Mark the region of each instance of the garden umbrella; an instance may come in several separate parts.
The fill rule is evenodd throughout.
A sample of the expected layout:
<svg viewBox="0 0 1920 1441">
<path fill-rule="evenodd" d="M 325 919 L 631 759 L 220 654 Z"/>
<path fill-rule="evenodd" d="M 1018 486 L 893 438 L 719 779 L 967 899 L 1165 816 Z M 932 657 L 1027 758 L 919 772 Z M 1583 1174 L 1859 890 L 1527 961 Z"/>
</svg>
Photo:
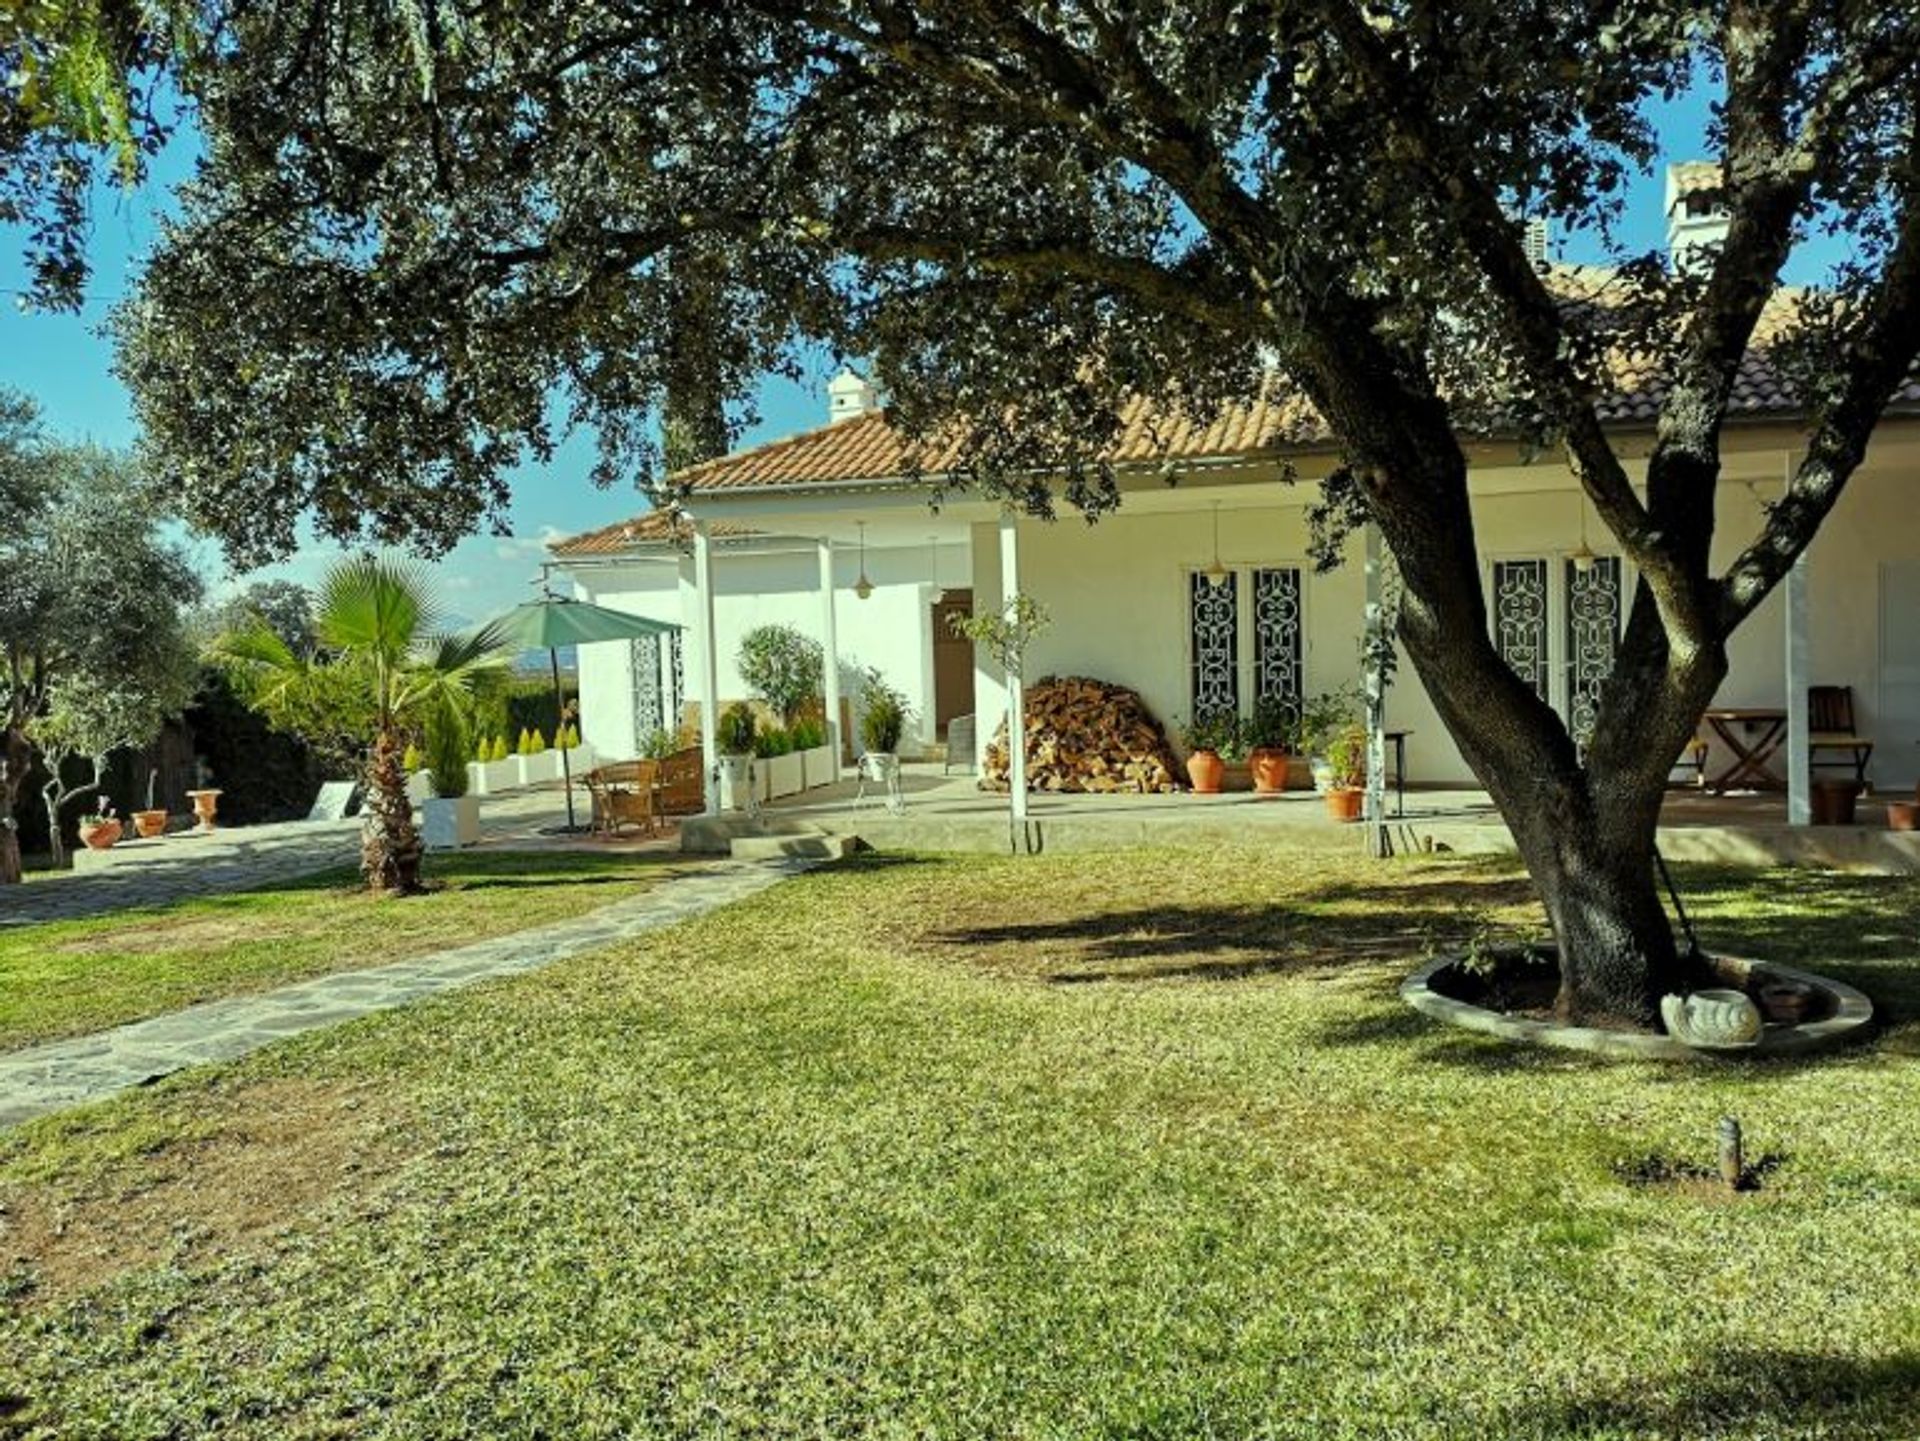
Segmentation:
<svg viewBox="0 0 1920 1441">
<path fill-rule="evenodd" d="M 567 797 L 568 832 L 577 831 L 571 787 L 570 765 L 564 740 L 565 715 L 557 652 L 562 647 L 605 641 L 633 639 L 681 631 L 681 625 L 617 611 L 575 599 L 550 595 L 520 604 L 488 624 L 503 650 L 548 649 L 556 701 L 562 732 L 560 750 Z"/>
</svg>

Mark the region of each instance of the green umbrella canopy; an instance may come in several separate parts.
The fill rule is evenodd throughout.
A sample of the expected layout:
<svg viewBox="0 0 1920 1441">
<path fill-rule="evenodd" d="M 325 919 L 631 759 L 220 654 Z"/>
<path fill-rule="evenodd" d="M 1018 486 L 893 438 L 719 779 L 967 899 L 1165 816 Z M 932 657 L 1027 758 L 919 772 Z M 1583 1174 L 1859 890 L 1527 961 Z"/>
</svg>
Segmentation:
<svg viewBox="0 0 1920 1441">
<path fill-rule="evenodd" d="M 625 640 L 680 631 L 680 625 L 616 611 L 579 600 L 554 597 L 523 603 L 488 624 L 504 649 L 550 649 L 604 641 Z"/>
</svg>

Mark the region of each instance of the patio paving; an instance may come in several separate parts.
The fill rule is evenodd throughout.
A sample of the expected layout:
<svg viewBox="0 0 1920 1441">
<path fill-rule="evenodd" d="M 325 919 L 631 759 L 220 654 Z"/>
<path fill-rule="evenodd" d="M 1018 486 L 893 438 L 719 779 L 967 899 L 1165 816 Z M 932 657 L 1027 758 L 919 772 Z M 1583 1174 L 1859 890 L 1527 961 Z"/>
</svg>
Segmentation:
<svg viewBox="0 0 1920 1441">
<path fill-rule="evenodd" d="M 792 859 L 768 862 L 717 862 L 641 894 L 567 920 L 388 965 L 322 977 L 262 993 L 210 1002 L 106 1031 L 0 1055 L 0 1128 L 91 1102 L 198 1064 L 231 1060 L 284 1038 L 399 1006 L 481 980 L 517 974 L 686 920 L 745 898 L 812 867 L 813 862 Z"/>
</svg>

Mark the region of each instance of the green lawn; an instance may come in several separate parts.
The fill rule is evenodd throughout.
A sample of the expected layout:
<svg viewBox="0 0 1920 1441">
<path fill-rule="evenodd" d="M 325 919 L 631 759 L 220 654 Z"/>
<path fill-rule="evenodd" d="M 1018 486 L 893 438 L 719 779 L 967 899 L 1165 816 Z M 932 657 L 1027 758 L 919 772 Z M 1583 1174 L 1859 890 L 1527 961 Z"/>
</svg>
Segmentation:
<svg viewBox="0 0 1920 1441">
<path fill-rule="evenodd" d="M 429 869 L 430 894 L 369 907 L 355 873 L 342 870 L 263 888 L 80 921 L 0 928 L 0 1051 L 101 1029 L 222 996 L 265 989 L 326 973 L 374 966 L 568 917 L 645 889 L 664 873 L 665 860 L 558 851 L 554 853 L 433 856 Z"/>
<path fill-rule="evenodd" d="M 1892 1024 L 1865 1047 L 1817 1063 L 1670 1068 L 1514 1049 L 1434 1026 L 1400 1007 L 1393 989 L 1421 950 L 1481 929 L 1530 927 L 1535 913 L 1508 869 L 1456 860 L 1367 863 L 1253 851 L 990 859 L 882 858 L 796 880 L 735 909 L 610 951 L 337 1029 L 0 1139 L 0 1435 L 278 1437 L 1913 1437 L 1920 1420 L 1920 886 L 1886 879 L 1682 872 L 1712 945 L 1819 963 L 1885 1003 Z M 1741 1198 L 1684 1181 L 1726 1112 L 1741 1116 L 1766 1181 Z"/>
</svg>

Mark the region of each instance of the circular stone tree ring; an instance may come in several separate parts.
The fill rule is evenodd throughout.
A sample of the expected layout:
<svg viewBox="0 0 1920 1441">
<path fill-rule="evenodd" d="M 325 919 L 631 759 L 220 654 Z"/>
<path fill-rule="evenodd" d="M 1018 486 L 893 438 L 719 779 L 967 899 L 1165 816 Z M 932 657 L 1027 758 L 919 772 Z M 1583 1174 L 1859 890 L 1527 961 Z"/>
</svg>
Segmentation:
<svg viewBox="0 0 1920 1441">
<path fill-rule="evenodd" d="M 1755 998 L 1782 986 L 1804 991 L 1809 999 L 1798 1021 L 1768 1021 L 1755 1044 L 1732 1049 L 1700 1049 L 1668 1034 L 1570 1025 L 1536 1014 L 1522 1014 L 1490 1005 L 1484 965 L 1468 966 L 1466 956 L 1450 953 L 1427 962 L 1400 986 L 1401 997 L 1417 1011 L 1445 1023 L 1508 1040 L 1625 1058 L 1698 1062 L 1808 1054 L 1830 1049 L 1857 1037 L 1873 1019 L 1873 1004 L 1862 992 L 1837 980 L 1781 964 L 1728 956 L 1707 957 L 1707 963 L 1721 985 Z M 1530 953 L 1519 947 L 1491 953 L 1493 961 L 1521 963 Z"/>
</svg>

